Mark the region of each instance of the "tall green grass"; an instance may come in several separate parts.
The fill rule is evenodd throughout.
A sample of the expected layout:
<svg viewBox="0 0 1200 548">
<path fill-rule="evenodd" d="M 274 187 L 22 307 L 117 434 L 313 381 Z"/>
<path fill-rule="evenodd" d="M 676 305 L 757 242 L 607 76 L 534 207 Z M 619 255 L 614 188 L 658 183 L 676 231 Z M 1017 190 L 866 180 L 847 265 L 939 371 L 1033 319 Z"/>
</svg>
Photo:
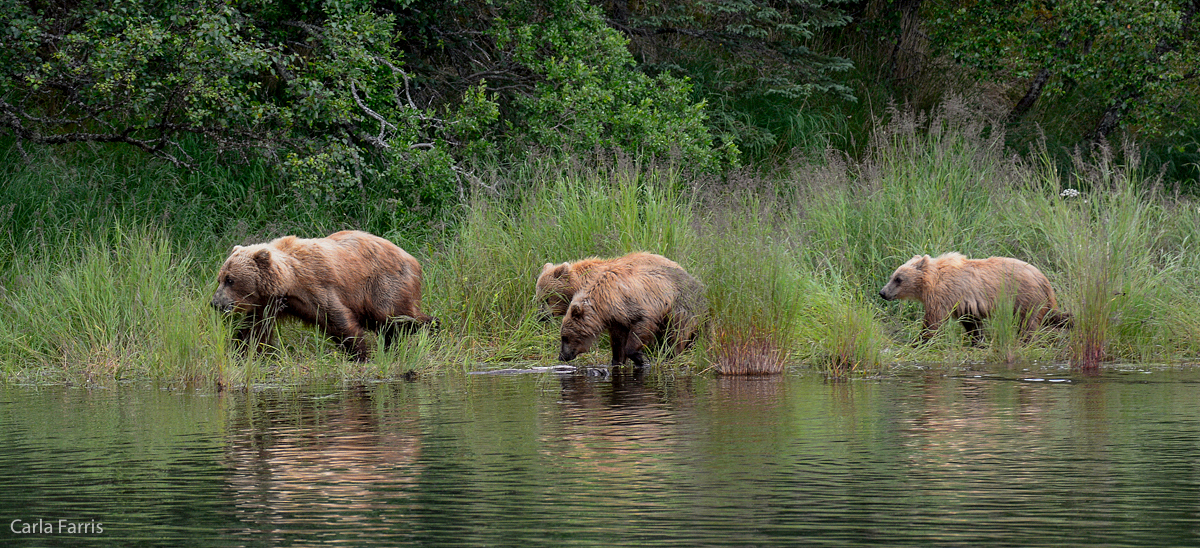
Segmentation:
<svg viewBox="0 0 1200 548">
<path fill-rule="evenodd" d="M 19 262 L 13 269 L 21 274 L 5 277 L 5 306 L 0 312 L 0 323 L 7 327 L 0 338 L 0 352 L 7 375 L 19 378 L 29 375 L 54 379 L 109 379 L 153 377 L 188 382 L 219 379 L 226 366 L 226 332 L 207 310 L 205 298 L 188 277 L 192 260 L 178 253 L 168 239 L 139 229 L 126 229 L 119 226 L 96 235 L 67 237 L 68 245 Z"/>
<path fill-rule="evenodd" d="M 892 365 L 912 362 L 1063 360 L 1085 370 L 1113 361 L 1185 362 L 1200 357 L 1200 312 L 1190 304 L 1200 292 L 1200 256 L 1191 251 L 1200 235 L 1200 209 L 1194 200 L 1162 192 L 1157 176 L 1102 149 L 1077 151 L 1068 170 L 1049 160 L 1048 152 L 1020 156 L 1005 148 L 1001 129 L 968 101 L 950 100 L 925 115 L 896 110 L 879 123 L 860 161 L 836 153 L 768 173 L 740 169 L 719 177 L 691 175 L 679 166 L 621 157 L 583 163 L 533 155 L 522 164 L 481 169 L 480 191 L 469 197 L 454 220 L 432 220 L 441 228 L 413 230 L 410 216 L 389 214 L 385 204 L 331 207 L 291 202 L 286 185 L 259 167 L 232 168 L 210 165 L 185 173 L 107 150 L 32 150 L 43 162 L 14 161 L 1 168 L 12 183 L 0 190 L 0 218 L 7 230 L 0 241 L 0 369 L 7 380 L 30 381 L 143 378 L 242 385 L 281 379 L 349 380 L 459 371 L 507 363 L 554 363 L 558 326 L 535 319 L 534 283 L 542 264 L 645 250 L 679 262 L 704 283 L 710 307 L 696 348 L 665 364 L 723 374 L 773 374 L 792 366 L 818 369 L 833 377 L 886 373 Z M 425 269 L 425 310 L 440 319 L 440 331 L 415 335 L 363 365 L 349 362 L 320 332 L 292 323 L 283 323 L 275 355 L 244 359 L 230 354 L 229 326 L 208 307 L 216 271 L 233 244 L 263 241 L 287 233 L 318 237 L 343 228 L 361 228 L 390 237 L 420 259 Z M 893 269 L 914 255 L 952 251 L 974 257 L 1013 256 L 1041 268 L 1057 291 L 1060 307 L 1075 316 L 1075 328 L 1019 335 L 1013 315 L 997 314 L 980 348 L 964 345 L 962 330 L 952 323 L 930 344 L 913 346 L 921 327 L 921 306 L 910 302 L 884 302 L 875 295 Z M 580 358 L 581 362 L 607 362 L 603 348 Z"/>
<path fill-rule="evenodd" d="M 799 326 L 809 284 L 799 269 L 788 244 L 788 233 L 776 204 L 765 200 L 757 193 L 737 191 L 714 197 L 701 226 L 699 256 L 704 258 L 692 272 L 708 284 L 707 297 L 711 310 L 707 336 L 700 348 L 704 361 L 720 374 L 771 374 L 781 372 L 788 361 Z"/>
<path fill-rule="evenodd" d="M 1144 173 L 1136 161 L 1123 165 L 1114 164 L 1111 149 L 1102 146 L 1090 151 L 1076 151 L 1073 157 L 1075 167 L 1069 177 L 1059 176 L 1052 167 L 1041 172 L 1043 193 L 1025 196 L 1025 221 L 1044 230 L 1049 255 L 1073 275 L 1064 280 L 1067 293 L 1066 306 L 1075 312 L 1075 326 L 1069 337 L 1070 359 L 1079 367 L 1092 370 L 1108 359 L 1155 361 L 1175 350 L 1193 354 L 1200 346 L 1195 336 L 1198 316 L 1191 307 L 1179 307 L 1195 287 L 1197 272 L 1188 247 L 1197 234 L 1195 205 L 1162 195 L 1157 179 Z M 1136 160 L 1138 154 L 1128 153 L 1124 156 Z"/>
</svg>

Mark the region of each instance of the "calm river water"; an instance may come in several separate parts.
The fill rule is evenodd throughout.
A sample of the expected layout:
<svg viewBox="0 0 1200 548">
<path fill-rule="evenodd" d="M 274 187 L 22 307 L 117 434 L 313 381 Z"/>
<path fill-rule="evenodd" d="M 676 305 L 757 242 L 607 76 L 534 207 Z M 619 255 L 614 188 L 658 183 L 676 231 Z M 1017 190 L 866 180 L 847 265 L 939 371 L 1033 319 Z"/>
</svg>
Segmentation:
<svg viewBox="0 0 1200 548">
<path fill-rule="evenodd" d="M 355 387 L 274 387 L 222 394 L 134 387 L 103 388 L 0 388 L 0 545 L 9 546 L 710 546 L 883 545 L 911 546 L 1197 546 L 1200 538 L 1200 369 L 1126 369 L 1091 377 L 1053 368 L 1036 373 L 1001 366 L 975 371 L 936 369 L 834 384 L 807 370 L 769 378 L 716 378 L 625 372 L 607 376 L 545 374 L 452 376 Z"/>
</svg>

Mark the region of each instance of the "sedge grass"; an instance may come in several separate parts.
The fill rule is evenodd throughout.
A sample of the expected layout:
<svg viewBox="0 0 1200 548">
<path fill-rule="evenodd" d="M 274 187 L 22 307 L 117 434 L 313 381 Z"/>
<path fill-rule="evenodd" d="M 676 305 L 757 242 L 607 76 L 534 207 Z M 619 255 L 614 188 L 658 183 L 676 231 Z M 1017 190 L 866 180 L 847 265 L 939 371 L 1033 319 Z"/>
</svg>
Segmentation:
<svg viewBox="0 0 1200 548">
<path fill-rule="evenodd" d="M 450 230 L 422 239 L 374 209 L 354 216 L 289 203 L 281 184 L 259 168 L 184 174 L 158 166 L 135 168 L 127 155 L 78 162 L 43 150 L 46 162 L 5 166 L 13 183 L 1 190 L 0 218 L 8 228 L 0 242 L 0 371 L 7 380 L 38 382 L 146 378 L 238 386 L 280 379 L 349 380 L 465 370 L 512 362 L 553 363 L 559 326 L 534 319 L 533 284 L 542 264 L 646 250 L 674 259 L 705 283 L 710 309 L 697 347 L 666 364 L 725 373 L 775 373 L 791 366 L 816 368 L 836 377 L 885 372 L 893 362 L 1070 360 L 1083 369 L 1114 360 L 1172 362 L 1200 359 L 1200 311 L 1189 305 L 1200 292 L 1200 258 L 1190 250 L 1200 237 L 1200 210 L 1194 200 L 1165 194 L 1137 165 L 1103 150 L 1081 152 L 1068 172 L 1039 155 L 1013 156 L 988 120 L 974 117 L 964 102 L 952 102 L 924 117 L 896 111 L 880 128 L 861 162 L 837 156 L 770 174 L 741 171 L 720 179 L 695 179 L 676 167 L 617 158 L 594 165 L 534 158 L 524 165 L 494 169 L 486 186 L 498 192 L 470 195 Z M 279 348 L 271 355 L 242 358 L 231 352 L 229 325 L 207 307 L 216 271 L 231 246 L 292 233 L 312 237 L 351 227 L 387 235 L 422 260 L 425 276 L 424 310 L 440 319 L 441 330 L 412 336 L 363 364 L 353 364 L 317 330 L 292 322 L 279 325 Z M 1017 319 L 1001 312 L 986 322 L 987 336 L 979 348 L 965 344 L 961 327 L 950 321 L 928 344 L 913 346 L 922 325 L 919 303 L 880 301 L 875 294 L 893 269 L 915 254 L 947 252 L 1018 257 L 1039 267 L 1055 287 L 1061 308 L 1075 316 L 1075 329 L 1018 335 Z M 606 362 L 600 348 L 586 359 Z"/>
<path fill-rule="evenodd" d="M 0 341 L 0 354 L 8 357 L 8 370 L 63 367 L 60 374 L 85 378 L 156 377 L 185 382 L 212 380 L 225 368 L 225 332 L 212 322 L 198 289 L 188 278 L 191 260 L 175 251 L 169 239 L 136 229 L 128 230 L 118 227 L 105 233 L 69 239 L 75 244 L 21 264 L 6 281 L 5 306 L 0 312 L 3 323 L 9 327 L 9 336 Z"/>
</svg>

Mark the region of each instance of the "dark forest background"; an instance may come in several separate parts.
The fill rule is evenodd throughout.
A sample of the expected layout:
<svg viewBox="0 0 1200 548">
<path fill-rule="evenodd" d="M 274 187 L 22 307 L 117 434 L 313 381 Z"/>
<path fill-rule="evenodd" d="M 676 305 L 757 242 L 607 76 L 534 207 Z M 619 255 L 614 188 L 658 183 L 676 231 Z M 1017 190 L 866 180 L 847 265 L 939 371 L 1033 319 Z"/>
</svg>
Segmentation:
<svg viewBox="0 0 1200 548">
<path fill-rule="evenodd" d="M 951 95 L 970 98 L 982 115 L 1002 120 L 1009 145 L 1020 153 L 1038 146 L 1060 157 L 1098 142 L 1132 140 L 1150 165 L 1190 191 L 1197 181 L 1200 47 L 1195 0 L 1135 1 L 933 0 L 732 0 L 300 1 L 2 1 L 0 129 L 20 155 L 32 145 L 113 144 L 130 147 L 187 170 L 209 161 L 235 170 L 251 164 L 286 183 L 298 199 L 328 204 L 344 203 L 368 188 L 405 203 L 418 223 L 433 221 L 470 192 L 499 192 L 481 174 L 538 155 L 584 156 L 620 151 L 641 157 L 674 158 L 697 170 L 720 172 L 736 166 L 778 167 L 800 155 L 814 157 L 833 149 L 860 156 L 872 130 L 893 108 L 927 110 Z"/>
</svg>

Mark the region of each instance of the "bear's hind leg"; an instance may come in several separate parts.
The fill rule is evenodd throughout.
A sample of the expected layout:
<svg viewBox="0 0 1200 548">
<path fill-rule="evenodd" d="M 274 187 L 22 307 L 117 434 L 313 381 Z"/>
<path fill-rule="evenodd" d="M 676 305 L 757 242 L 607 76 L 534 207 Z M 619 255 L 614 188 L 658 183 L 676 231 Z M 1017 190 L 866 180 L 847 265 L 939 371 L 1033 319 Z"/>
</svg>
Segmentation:
<svg viewBox="0 0 1200 548">
<path fill-rule="evenodd" d="M 670 317 L 663 325 L 659 339 L 662 343 L 665 359 L 669 359 L 685 351 L 693 344 L 696 334 L 697 328 L 695 320 L 679 322 Z"/>
<path fill-rule="evenodd" d="M 322 327 L 328 335 L 334 338 L 343 349 L 357 362 L 366 362 L 368 353 L 365 336 L 365 330 L 358 320 L 347 310 L 330 310 L 324 318 L 324 323 Z"/>
</svg>

